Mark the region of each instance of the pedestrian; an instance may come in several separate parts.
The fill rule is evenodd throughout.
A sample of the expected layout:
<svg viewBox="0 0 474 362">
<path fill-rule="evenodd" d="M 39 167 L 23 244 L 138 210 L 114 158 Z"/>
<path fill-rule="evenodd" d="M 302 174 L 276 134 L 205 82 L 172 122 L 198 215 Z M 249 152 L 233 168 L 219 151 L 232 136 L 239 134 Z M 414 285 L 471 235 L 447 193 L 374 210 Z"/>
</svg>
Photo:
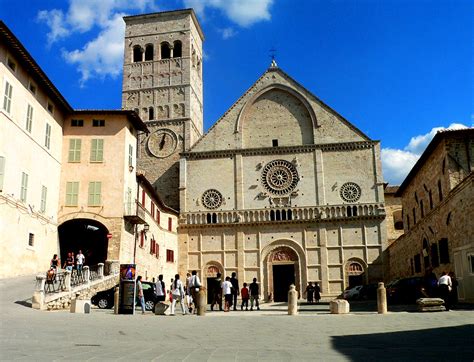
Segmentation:
<svg viewBox="0 0 474 362">
<path fill-rule="evenodd" d="M 245 304 L 245 310 L 248 311 L 249 295 L 249 291 L 247 287 L 247 283 L 244 282 L 243 284 L 243 288 L 241 290 L 241 298 L 242 300 L 241 309 L 242 311 Z"/>
<path fill-rule="evenodd" d="M 173 299 L 172 292 L 171 288 L 172 288 L 174 281 L 174 280 L 175 279 L 171 278 L 170 286 L 170 290 L 168 292 L 169 300 L 171 303 Z"/>
<path fill-rule="evenodd" d="M 81 250 L 80 249 L 78 253 L 76 256 L 76 267 L 78 274 L 82 274 L 83 267 L 85 260 L 85 256 L 83 255 Z"/>
<path fill-rule="evenodd" d="M 186 276 L 186 299 L 189 313 L 192 314 L 193 310 L 192 304 L 193 304 L 192 294 L 191 291 L 191 287 L 192 277 L 190 273 L 188 272 Z"/>
<path fill-rule="evenodd" d="M 50 268 L 54 269 L 55 273 L 57 272 L 58 267 L 60 267 L 61 263 L 59 258 L 57 254 L 54 254 L 52 259 L 51 260 L 50 264 Z"/>
<path fill-rule="evenodd" d="M 315 282 L 314 291 L 314 298 L 316 303 L 320 303 L 319 302 L 321 298 L 320 294 L 321 290 L 320 286 L 319 286 L 318 282 Z"/>
<path fill-rule="evenodd" d="M 156 291 L 157 299 L 156 297 L 157 302 L 164 302 L 166 297 L 166 291 L 165 284 L 163 280 L 163 275 L 159 275 L 158 277 L 158 281 L 156 283 Z"/>
<path fill-rule="evenodd" d="M 231 275 L 230 281 L 232 285 L 232 295 L 233 299 L 232 304 L 233 302 L 233 309 L 235 312 L 237 305 L 237 296 L 240 295 L 240 292 L 238 280 L 236 277 L 237 274 L 234 271 Z"/>
<path fill-rule="evenodd" d="M 314 300 L 314 297 L 315 289 L 311 281 L 310 283 L 309 281 L 308 285 L 305 290 L 306 297 L 309 304 L 313 304 Z"/>
<path fill-rule="evenodd" d="M 192 298 L 193 300 L 195 313 L 197 313 L 197 310 L 199 306 L 199 302 L 197 297 L 201 286 L 201 283 L 196 270 L 193 270 L 191 274 L 192 274 L 190 284 Z"/>
<path fill-rule="evenodd" d="M 444 304 L 447 311 L 449 311 L 450 307 L 450 292 L 452 288 L 452 282 L 450 276 L 444 271 L 438 281 L 439 292 L 440 296 L 444 301 L 445 302 Z"/>
<path fill-rule="evenodd" d="M 172 299 L 173 299 L 171 304 L 170 315 L 175 315 L 175 306 L 177 301 L 179 300 L 181 307 L 181 308 L 183 315 L 187 314 L 185 309 L 184 302 L 184 295 L 185 297 L 184 288 L 182 282 L 181 282 L 179 274 L 176 274 L 171 288 L 172 290 Z"/>
<path fill-rule="evenodd" d="M 141 281 L 142 280 L 142 276 L 138 276 L 137 279 L 137 296 L 140 302 L 141 306 L 142 314 L 145 314 L 145 302 L 143 288 Z"/>
<path fill-rule="evenodd" d="M 224 296 L 225 303 L 224 308 L 224 312 L 229 312 L 230 308 L 232 304 L 233 293 L 232 292 L 232 287 L 231 278 L 227 276 L 222 284 L 222 292 Z"/>
<path fill-rule="evenodd" d="M 254 302 L 255 302 L 257 310 L 260 310 L 259 305 L 259 286 L 257 282 L 257 278 L 253 278 L 253 282 L 249 285 L 250 293 L 250 298 L 251 306 L 250 310 L 253 311 Z"/>
<path fill-rule="evenodd" d="M 72 251 L 67 254 L 67 256 L 66 260 L 63 266 L 63 268 L 67 270 L 72 272 L 74 265 L 74 259 Z"/>
<path fill-rule="evenodd" d="M 452 284 L 452 288 L 450 294 L 450 306 L 451 308 L 457 304 L 458 302 L 458 286 L 459 284 L 457 280 L 454 272 L 451 272 L 448 274 L 451 279 Z"/>
<path fill-rule="evenodd" d="M 214 305 L 217 304 L 219 308 L 220 311 L 222 311 L 222 287 L 221 289 L 222 282 L 221 277 L 221 273 L 217 273 L 216 279 L 214 280 L 211 291 L 210 290 L 212 296 L 211 311 L 213 311 Z"/>
</svg>

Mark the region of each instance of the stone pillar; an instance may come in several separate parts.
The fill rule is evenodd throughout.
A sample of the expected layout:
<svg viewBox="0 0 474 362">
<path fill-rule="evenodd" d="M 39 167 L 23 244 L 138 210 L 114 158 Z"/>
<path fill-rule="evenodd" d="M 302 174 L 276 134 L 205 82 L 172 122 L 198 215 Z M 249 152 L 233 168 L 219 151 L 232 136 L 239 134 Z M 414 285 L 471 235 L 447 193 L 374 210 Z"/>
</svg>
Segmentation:
<svg viewBox="0 0 474 362">
<path fill-rule="evenodd" d="M 115 275 L 119 274 L 120 266 L 120 261 L 118 260 L 106 260 L 105 262 L 104 271 L 104 275 L 106 276 L 111 275 Z"/>
<path fill-rule="evenodd" d="M 35 309 L 45 309 L 45 303 L 44 305 L 45 295 L 45 290 L 44 292 L 46 277 L 43 275 L 37 275 L 36 278 L 36 284 L 34 293 L 32 299 L 32 308 Z"/>
<path fill-rule="evenodd" d="M 200 316 L 205 316 L 205 314 L 207 306 L 207 297 L 206 288 L 202 287 L 200 287 L 200 289 L 198 293 L 197 294 L 197 315 Z"/>
<path fill-rule="evenodd" d="M 114 294 L 114 314 L 118 314 L 119 312 L 119 287 L 115 287 Z"/>
<path fill-rule="evenodd" d="M 295 285 L 291 284 L 290 287 L 288 294 L 288 315 L 297 315 L 298 313 L 298 307 L 297 303 L 298 297 L 298 293 L 296 290 Z"/>
<path fill-rule="evenodd" d="M 104 277 L 104 263 L 98 263 L 98 277 L 99 279 L 103 279 Z"/>
<path fill-rule="evenodd" d="M 69 270 L 65 270 L 65 290 L 68 292 L 72 291 L 71 290 L 71 276 L 72 272 Z"/>
<path fill-rule="evenodd" d="M 82 271 L 83 273 L 84 281 L 84 285 L 89 286 L 90 282 L 90 271 L 89 266 L 84 266 Z"/>
<path fill-rule="evenodd" d="M 387 312 L 387 305 L 386 290 L 383 282 L 379 282 L 378 284 L 377 295 L 377 303 L 378 313 L 381 314 L 386 314 Z"/>
</svg>

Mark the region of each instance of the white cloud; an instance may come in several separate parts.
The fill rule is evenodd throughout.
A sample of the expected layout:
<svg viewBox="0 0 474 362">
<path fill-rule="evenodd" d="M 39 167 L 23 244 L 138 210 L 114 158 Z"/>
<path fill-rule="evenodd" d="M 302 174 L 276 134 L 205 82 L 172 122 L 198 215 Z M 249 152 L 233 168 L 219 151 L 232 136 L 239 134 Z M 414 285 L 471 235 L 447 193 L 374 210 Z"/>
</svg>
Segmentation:
<svg viewBox="0 0 474 362">
<path fill-rule="evenodd" d="M 225 40 L 230 38 L 236 35 L 237 33 L 233 28 L 229 27 L 222 29 L 219 30 L 221 34 L 223 39 Z"/>
<path fill-rule="evenodd" d="M 62 54 L 69 63 L 76 64 L 81 75 L 80 83 L 82 87 L 88 79 L 95 77 L 103 78 L 107 76 L 115 77 L 120 74 L 122 65 L 124 40 L 124 23 L 121 18 L 129 11 L 138 12 L 153 11 L 157 10 L 153 0 L 68 0 L 69 6 L 66 12 L 56 9 L 39 11 L 37 18 L 48 25 L 51 31 L 47 34 L 49 46 L 66 38 L 78 33 L 84 33 L 94 30 L 96 35 L 92 35 L 90 40 L 80 49 L 67 50 L 63 49 Z"/>
<path fill-rule="evenodd" d="M 120 75 L 122 69 L 123 45 L 123 41 L 125 24 L 122 19 L 123 14 L 116 14 L 114 18 L 106 22 L 104 30 L 94 39 L 88 42 L 81 50 L 77 49 L 72 51 L 63 50 L 63 56 L 70 64 L 76 64 L 81 75 L 80 83 L 82 87 L 87 80 L 92 77 L 103 78 L 107 76 L 115 77 Z"/>
<path fill-rule="evenodd" d="M 192 7 L 199 14 L 204 17 L 205 15 L 205 8 L 212 8 L 217 9 L 225 13 L 228 18 L 240 26 L 244 27 L 248 27 L 259 21 L 270 20 L 271 16 L 269 10 L 274 0 L 183 0 L 186 7 Z"/>
<path fill-rule="evenodd" d="M 463 129 L 468 127 L 459 123 L 453 123 L 447 127 L 435 127 L 431 129 L 431 131 L 425 134 L 412 137 L 407 145 L 403 149 L 383 148 L 381 152 L 383 171 L 385 181 L 393 185 L 401 184 L 407 175 L 437 132 L 447 129 Z"/>
</svg>

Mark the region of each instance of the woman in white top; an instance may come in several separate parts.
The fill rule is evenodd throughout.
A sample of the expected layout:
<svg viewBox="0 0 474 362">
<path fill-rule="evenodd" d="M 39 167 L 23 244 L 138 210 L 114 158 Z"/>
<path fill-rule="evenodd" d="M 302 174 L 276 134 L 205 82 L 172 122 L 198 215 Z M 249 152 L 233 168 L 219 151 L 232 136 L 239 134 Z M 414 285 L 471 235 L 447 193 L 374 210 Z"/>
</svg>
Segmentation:
<svg viewBox="0 0 474 362">
<path fill-rule="evenodd" d="M 181 305 L 181 307 L 183 315 L 187 314 L 185 310 L 184 303 L 184 294 L 185 296 L 183 285 L 180 279 L 180 278 L 179 274 L 175 274 L 175 279 L 172 285 L 172 296 L 173 298 L 171 306 L 170 315 L 175 315 L 175 306 L 178 299 Z"/>
</svg>

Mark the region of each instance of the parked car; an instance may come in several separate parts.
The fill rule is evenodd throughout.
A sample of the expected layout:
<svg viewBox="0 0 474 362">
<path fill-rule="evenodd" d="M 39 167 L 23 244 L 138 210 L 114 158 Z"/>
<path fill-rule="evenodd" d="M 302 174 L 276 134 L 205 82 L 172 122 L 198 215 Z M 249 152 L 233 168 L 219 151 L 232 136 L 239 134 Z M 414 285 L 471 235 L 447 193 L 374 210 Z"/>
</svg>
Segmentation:
<svg viewBox="0 0 474 362">
<path fill-rule="evenodd" d="M 376 299 L 377 288 L 377 284 L 369 284 L 365 285 L 359 285 L 351 288 L 344 291 L 342 297 L 347 300 L 365 300 Z"/>
<path fill-rule="evenodd" d="M 361 285 L 359 285 L 345 290 L 343 293 L 343 298 L 347 300 L 356 300 L 359 298 L 359 294 L 361 290 L 364 287 Z"/>
<path fill-rule="evenodd" d="M 95 305 L 102 309 L 113 308 L 114 304 L 114 294 L 116 286 L 104 291 L 99 292 L 91 298 L 91 302 Z M 142 281 L 143 288 L 145 300 L 145 307 L 147 311 L 153 311 L 156 302 L 156 298 L 155 283 L 144 281 Z M 138 297 L 136 301 L 139 306 Z"/>
<path fill-rule="evenodd" d="M 417 299 L 422 297 L 425 295 L 422 293 L 423 283 L 423 278 L 419 277 L 410 277 L 396 280 L 388 284 L 386 288 L 387 294 L 387 299 L 389 303 L 415 303 Z"/>
</svg>

